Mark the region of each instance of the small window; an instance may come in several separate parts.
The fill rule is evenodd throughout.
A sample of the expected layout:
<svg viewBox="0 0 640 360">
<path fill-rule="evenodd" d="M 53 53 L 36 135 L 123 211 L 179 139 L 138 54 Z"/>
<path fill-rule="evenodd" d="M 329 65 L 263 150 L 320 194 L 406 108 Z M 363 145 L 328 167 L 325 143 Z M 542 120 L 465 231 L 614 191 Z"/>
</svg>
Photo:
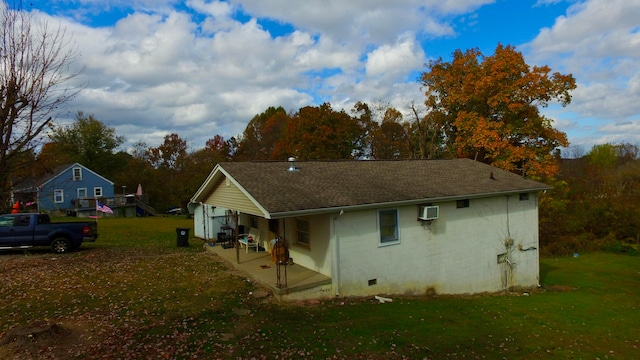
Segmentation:
<svg viewBox="0 0 640 360">
<path fill-rule="evenodd" d="M 82 179 L 82 169 L 78 167 L 74 167 L 76 168 L 73 168 L 73 180 L 76 181 L 81 181 Z"/>
<path fill-rule="evenodd" d="M 525 201 L 529 200 L 529 193 L 522 193 L 520 194 L 519 195 L 519 200 L 521 201 Z"/>
<path fill-rule="evenodd" d="M 387 245 L 392 244 L 399 243 L 398 218 L 398 212 L 396 208 L 391 210 L 380 210 L 378 213 L 379 230 L 380 240 L 380 245 Z"/>
<path fill-rule="evenodd" d="M 303 245 L 309 247 L 310 243 L 310 238 L 309 221 L 305 219 L 296 219 L 296 244 Z"/>
<path fill-rule="evenodd" d="M 57 189 L 55 190 L 54 191 L 54 203 L 63 203 L 64 201 L 64 191 L 61 189 Z"/>
<path fill-rule="evenodd" d="M 456 203 L 456 207 L 459 208 L 468 208 L 470 205 L 469 199 L 464 199 L 460 200 L 457 200 Z"/>
<path fill-rule="evenodd" d="M 103 196 L 102 189 L 101 187 L 95 187 L 94 190 L 94 197 L 99 197 Z"/>
<path fill-rule="evenodd" d="M 78 199 L 82 199 L 87 198 L 87 189 L 85 188 L 78 188 L 77 191 L 77 197 Z"/>
</svg>

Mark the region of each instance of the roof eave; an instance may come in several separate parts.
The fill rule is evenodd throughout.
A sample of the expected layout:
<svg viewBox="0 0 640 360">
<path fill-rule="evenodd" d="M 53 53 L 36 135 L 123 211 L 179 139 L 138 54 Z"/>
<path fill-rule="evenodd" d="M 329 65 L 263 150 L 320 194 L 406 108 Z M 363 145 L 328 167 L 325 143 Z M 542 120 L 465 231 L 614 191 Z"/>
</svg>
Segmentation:
<svg viewBox="0 0 640 360">
<path fill-rule="evenodd" d="M 219 164 L 214 167 L 214 168 L 201 187 L 196 192 L 190 200 L 190 203 L 198 204 L 205 200 L 205 196 L 209 195 L 213 190 L 216 183 L 215 179 L 219 176 L 222 176 L 229 180 L 261 211 L 264 218 L 271 219 L 270 215 L 268 211 L 232 176 Z"/>
<path fill-rule="evenodd" d="M 269 213 L 265 213 L 265 218 L 271 219 L 286 218 L 291 217 L 317 215 L 329 213 L 337 213 L 341 211 L 352 211 L 373 209 L 386 207 L 416 205 L 427 203 L 459 200 L 464 199 L 484 198 L 489 197 L 509 195 L 532 192 L 537 192 L 551 189 L 549 186 L 545 187 L 526 189 L 521 189 L 498 192 L 471 194 L 452 196 L 438 197 L 379 203 L 375 203 L 343 206 L 315 209 L 309 209 Z"/>
</svg>

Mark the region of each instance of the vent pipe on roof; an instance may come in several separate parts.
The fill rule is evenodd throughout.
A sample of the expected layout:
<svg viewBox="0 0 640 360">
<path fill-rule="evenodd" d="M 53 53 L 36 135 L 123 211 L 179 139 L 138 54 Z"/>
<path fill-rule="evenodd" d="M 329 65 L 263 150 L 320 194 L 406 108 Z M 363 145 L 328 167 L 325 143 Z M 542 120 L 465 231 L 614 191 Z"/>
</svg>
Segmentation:
<svg viewBox="0 0 640 360">
<path fill-rule="evenodd" d="M 297 172 L 298 170 L 295 165 L 295 157 L 288 157 L 289 165 L 288 171 L 293 172 Z"/>
</svg>

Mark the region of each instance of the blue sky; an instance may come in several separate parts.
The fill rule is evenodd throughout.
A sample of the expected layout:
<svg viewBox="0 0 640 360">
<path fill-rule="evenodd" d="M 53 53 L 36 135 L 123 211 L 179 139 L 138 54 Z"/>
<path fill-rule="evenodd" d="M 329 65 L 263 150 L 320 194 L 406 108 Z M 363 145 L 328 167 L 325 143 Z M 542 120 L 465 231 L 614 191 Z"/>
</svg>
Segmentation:
<svg viewBox="0 0 640 360">
<path fill-rule="evenodd" d="M 640 21 L 640 2 L 636 0 L 349 0 L 232 0 L 228 1 L 192 0 L 35 0 L 24 6 L 39 18 L 65 28 L 79 55 L 76 66 L 86 68 L 81 76 L 73 80 L 84 89 L 57 119 L 58 125 L 70 124 L 77 110 L 91 114 L 126 137 L 128 146 L 140 141 L 156 147 L 168 133 L 178 133 L 194 149 L 202 147 L 207 140 L 219 134 L 227 138 L 241 134 L 250 119 L 272 105 L 295 111 L 304 106 L 330 102 L 334 108 L 350 110 L 356 101 L 388 104 L 407 114 L 411 103 L 422 104 L 425 99 L 417 79 L 428 61 L 439 58 L 449 61 L 453 51 L 478 47 L 485 55 L 491 55 L 497 44 L 512 45 L 522 52 L 529 65 L 549 65 L 553 71 L 573 74 L 578 84 L 571 104 L 564 108 L 554 104 L 543 110 L 557 128 L 567 133 L 574 150 L 589 150 L 592 145 L 607 142 L 640 144 Z"/>
</svg>

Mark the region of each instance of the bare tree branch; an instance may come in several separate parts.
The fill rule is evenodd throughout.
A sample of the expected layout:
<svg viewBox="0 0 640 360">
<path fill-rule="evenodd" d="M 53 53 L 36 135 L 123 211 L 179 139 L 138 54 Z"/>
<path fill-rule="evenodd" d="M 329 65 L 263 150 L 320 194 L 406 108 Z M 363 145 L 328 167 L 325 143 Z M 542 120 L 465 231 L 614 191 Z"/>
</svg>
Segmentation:
<svg viewBox="0 0 640 360">
<path fill-rule="evenodd" d="M 28 175 L 20 170 L 27 168 L 34 160 L 34 156 L 24 156 L 25 153 L 31 153 L 40 143 L 43 133 L 51 124 L 53 117 L 60 107 L 74 98 L 81 89 L 69 86 L 68 82 L 81 72 L 71 70 L 70 66 L 76 58 L 75 50 L 70 42 L 64 29 L 51 27 L 47 22 L 36 22 L 31 13 L 20 10 L 21 6 L 10 7 L 6 0 L 1 0 L 0 5 L 0 198 L 8 199 L 13 177 Z"/>
</svg>

